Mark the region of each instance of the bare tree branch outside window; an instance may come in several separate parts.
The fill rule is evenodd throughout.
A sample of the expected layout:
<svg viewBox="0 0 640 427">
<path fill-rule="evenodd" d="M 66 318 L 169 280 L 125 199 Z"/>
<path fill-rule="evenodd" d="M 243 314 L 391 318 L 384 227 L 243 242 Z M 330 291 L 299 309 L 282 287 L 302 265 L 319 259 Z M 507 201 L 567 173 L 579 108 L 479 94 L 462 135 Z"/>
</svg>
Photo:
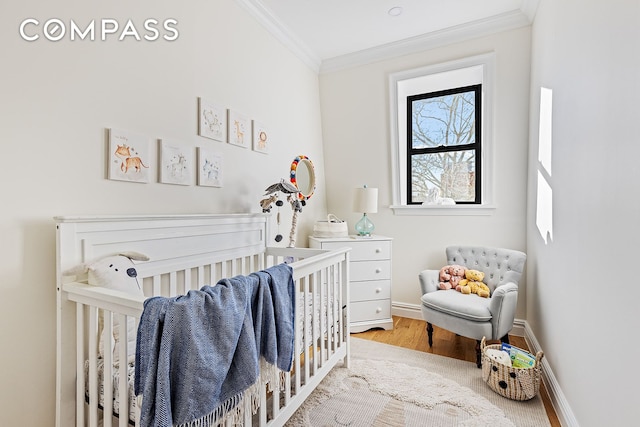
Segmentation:
<svg viewBox="0 0 640 427">
<path fill-rule="evenodd" d="M 418 204 L 427 200 L 430 193 L 442 198 L 451 198 L 457 203 L 480 203 L 479 185 L 480 171 L 479 157 L 480 153 L 480 103 L 481 85 L 473 86 L 432 93 L 411 96 L 407 98 L 408 123 L 407 196 L 409 204 Z"/>
</svg>

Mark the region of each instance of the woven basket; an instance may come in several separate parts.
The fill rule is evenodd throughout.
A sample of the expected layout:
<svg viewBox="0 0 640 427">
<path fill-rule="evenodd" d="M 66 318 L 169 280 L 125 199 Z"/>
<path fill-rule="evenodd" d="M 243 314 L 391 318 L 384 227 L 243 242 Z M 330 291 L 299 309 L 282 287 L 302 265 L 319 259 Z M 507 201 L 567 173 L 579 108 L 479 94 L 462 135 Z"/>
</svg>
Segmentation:
<svg viewBox="0 0 640 427">
<path fill-rule="evenodd" d="M 531 399 L 538 394 L 541 380 L 541 368 L 540 363 L 544 355 L 541 350 L 536 353 L 534 366 L 527 368 L 519 368 L 510 366 L 497 362 L 486 355 L 486 349 L 501 349 L 501 344 L 486 345 L 484 336 L 481 342 L 482 358 L 482 375 L 483 379 L 493 391 L 507 398 L 514 400 L 522 401 Z"/>
<path fill-rule="evenodd" d="M 313 232 L 313 237 L 326 238 L 331 238 L 348 237 L 348 227 L 346 222 L 339 219 L 333 214 L 328 214 L 327 221 L 316 221 L 314 225 Z"/>
</svg>

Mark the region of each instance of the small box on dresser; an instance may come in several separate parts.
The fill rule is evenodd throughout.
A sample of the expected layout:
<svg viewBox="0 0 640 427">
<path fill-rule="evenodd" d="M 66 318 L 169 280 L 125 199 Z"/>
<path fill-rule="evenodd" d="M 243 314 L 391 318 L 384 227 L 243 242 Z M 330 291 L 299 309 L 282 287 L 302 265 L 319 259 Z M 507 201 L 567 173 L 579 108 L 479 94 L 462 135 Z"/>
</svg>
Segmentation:
<svg viewBox="0 0 640 427">
<path fill-rule="evenodd" d="M 350 258 L 350 332 L 355 333 L 378 327 L 386 329 L 393 329 L 393 321 L 391 315 L 391 271 L 392 238 L 376 235 L 369 238 L 352 237 L 327 238 L 309 237 L 309 247 L 329 250 L 344 247 L 351 247 Z"/>
</svg>

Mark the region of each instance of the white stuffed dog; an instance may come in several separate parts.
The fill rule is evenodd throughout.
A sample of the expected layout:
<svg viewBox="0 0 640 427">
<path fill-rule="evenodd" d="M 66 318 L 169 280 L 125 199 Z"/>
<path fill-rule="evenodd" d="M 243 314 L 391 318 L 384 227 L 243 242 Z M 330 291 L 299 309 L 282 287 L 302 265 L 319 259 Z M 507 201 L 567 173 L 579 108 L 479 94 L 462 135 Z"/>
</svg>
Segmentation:
<svg viewBox="0 0 640 427">
<path fill-rule="evenodd" d="M 122 252 L 117 254 L 104 257 L 87 264 L 83 264 L 66 271 L 64 275 L 78 275 L 84 273 L 88 273 L 88 284 L 135 294 L 143 295 L 142 289 L 137 279 L 137 272 L 133 261 L 145 261 L 149 260 L 149 256 L 135 252 Z"/>
<path fill-rule="evenodd" d="M 88 284 L 121 291 L 144 297 L 141 285 L 137 279 L 137 271 L 133 261 L 149 261 L 149 256 L 135 252 L 121 252 L 121 253 L 104 257 L 91 262 L 77 266 L 64 272 L 64 275 L 73 275 L 77 276 L 86 273 Z M 120 341 L 121 330 L 119 316 L 112 316 L 113 333 L 111 339 L 112 359 L 115 365 L 119 365 Z M 129 363 L 133 363 L 135 358 L 136 331 L 134 318 L 127 317 L 127 358 Z M 99 353 L 104 356 L 104 313 L 100 313 L 99 320 Z"/>
<path fill-rule="evenodd" d="M 141 295 L 143 295 L 141 286 L 137 279 L 137 273 L 133 260 L 144 261 L 150 260 L 146 255 L 133 252 L 125 252 L 114 256 L 109 256 L 98 260 L 87 266 L 89 284 Z"/>
</svg>

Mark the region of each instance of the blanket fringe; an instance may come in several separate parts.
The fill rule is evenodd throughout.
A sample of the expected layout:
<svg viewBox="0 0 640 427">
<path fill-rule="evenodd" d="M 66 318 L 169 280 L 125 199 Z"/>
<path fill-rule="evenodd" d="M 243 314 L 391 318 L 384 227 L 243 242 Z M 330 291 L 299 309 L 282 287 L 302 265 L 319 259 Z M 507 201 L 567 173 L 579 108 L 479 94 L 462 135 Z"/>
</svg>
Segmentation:
<svg viewBox="0 0 640 427">
<path fill-rule="evenodd" d="M 228 422 L 236 426 L 244 426 L 245 413 L 256 414 L 260 406 L 260 401 L 261 389 L 266 387 L 266 392 L 273 392 L 274 383 L 280 390 L 284 390 L 285 386 L 286 372 L 279 370 L 276 365 L 271 364 L 262 357 L 260 359 L 260 375 L 257 381 L 244 391 L 228 399 L 224 402 L 214 411 L 196 420 L 177 425 L 177 427 L 219 427 L 224 426 Z"/>
<path fill-rule="evenodd" d="M 227 419 L 231 419 L 236 425 L 236 417 L 238 417 L 241 410 L 239 407 L 243 399 L 243 393 L 240 393 L 224 401 L 218 408 L 210 413 L 196 420 L 181 424 L 177 427 L 216 427 L 224 425 Z"/>
</svg>

